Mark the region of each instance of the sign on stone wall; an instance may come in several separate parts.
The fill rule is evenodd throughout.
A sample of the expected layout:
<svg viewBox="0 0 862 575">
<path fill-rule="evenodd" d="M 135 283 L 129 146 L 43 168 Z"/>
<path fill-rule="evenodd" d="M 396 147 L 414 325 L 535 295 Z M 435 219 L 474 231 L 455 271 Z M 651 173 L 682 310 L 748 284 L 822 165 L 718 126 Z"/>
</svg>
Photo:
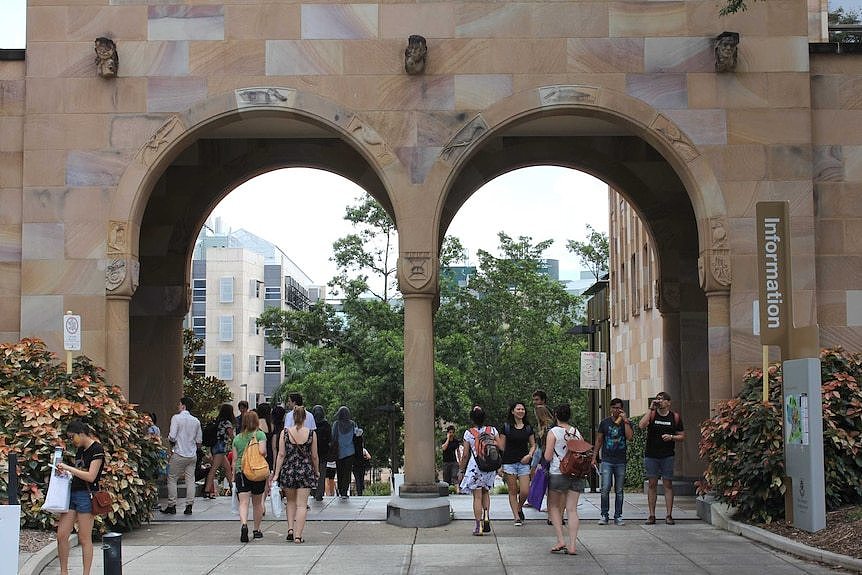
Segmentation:
<svg viewBox="0 0 862 575">
<path fill-rule="evenodd" d="M 580 359 L 580 389 L 605 389 L 607 378 L 607 356 L 606 352 L 581 352 Z"/>
</svg>

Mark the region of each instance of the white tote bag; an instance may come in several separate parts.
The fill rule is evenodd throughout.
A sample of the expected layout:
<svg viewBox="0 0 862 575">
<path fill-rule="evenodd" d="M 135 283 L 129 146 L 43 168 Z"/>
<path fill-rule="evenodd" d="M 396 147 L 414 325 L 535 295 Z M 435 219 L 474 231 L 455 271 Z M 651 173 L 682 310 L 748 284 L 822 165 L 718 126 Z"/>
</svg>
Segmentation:
<svg viewBox="0 0 862 575">
<path fill-rule="evenodd" d="M 49 481 L 49 485 L 44 504 L 41 509 L 55 514 L 61 514 L 69 511 L 71 491 L 71 486 L 72 476 L 67 474 L 59 475 L 52 472 Z"/>
<path fill-rule="evenodd" d="M 273 488 L 270 495 L 272 512 L 275 518 L 279 519 L 283 518 L 285 509 L 284 507 L 284 503 L 282 499 L 280 489 L 276 483 Z"/>
<path fill-rule="evenodd" d="M 232 491 L 231 508 L 231 512 L 234 516 L 239 514 L 239 506 L 237 486 L 235 484 Z"/>
</svg>

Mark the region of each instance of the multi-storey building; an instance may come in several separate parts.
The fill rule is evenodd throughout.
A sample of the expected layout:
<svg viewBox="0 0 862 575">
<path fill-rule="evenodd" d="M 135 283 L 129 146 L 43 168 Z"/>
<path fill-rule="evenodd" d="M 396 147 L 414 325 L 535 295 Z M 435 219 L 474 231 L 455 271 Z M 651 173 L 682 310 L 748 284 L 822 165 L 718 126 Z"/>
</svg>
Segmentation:
<svg viewBox="0 0 862 575">
<path fill-rule="evenodd" d="M 610 355 L 611 395 L 629 401 L 631 414 L 637 415 L 646 411 L 649 399 L 663 389 L 662 317 L 655 305 L 655 257 L 652 242 L 640 218 L 622 196 L 612 189 L 609 192 L 609 222 L 611 327 Z"/>
<path fill-rule="evenodd" d="M 237 399 L 248 399 L 252 405 L 270 396 L 283 379 L 284 370 L 281 358 L 285 346 L 277 349 L 265 341 L 263 330 L 255 323 L 266 308 L 302 309 L 323 296 L 324 288 L 316 284 L 280 249 L 270 242 L 242 229 L 226 233 L 222 231 L 220 221 L 216 219 L 214 228 L 206 225 L 198 239 L 192 260 L 192 306 L 185 322 L 206 345 L 195 357 L 194 365 L 196 370 L 223 380 L 229 385 Z"/>
</svg>

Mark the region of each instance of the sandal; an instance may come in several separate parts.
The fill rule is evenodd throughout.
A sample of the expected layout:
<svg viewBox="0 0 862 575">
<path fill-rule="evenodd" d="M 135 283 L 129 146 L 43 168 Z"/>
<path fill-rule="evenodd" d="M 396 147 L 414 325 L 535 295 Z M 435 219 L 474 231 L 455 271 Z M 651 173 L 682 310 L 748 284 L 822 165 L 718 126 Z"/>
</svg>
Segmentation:
<svg viewBox="0 0 862 575">
<path fill-rule="evenodd" d="M 650 515 L 646 521 L 645 520 L 645 525 L 653 525 L 656 523 L 656 519 L 654 515 Z"/>
<path fill-rule="evenodd" d="M 665 521 L 666 524 L 669 525 L 675 525 L 675 521 L 671 515 L 667 515 Z"/>
<path fill-rule="evenodd" d="M 476 522 L 476 525 L 472 533 L 474 537 L 475 536 L 483 536 L 479 522 Z"/>
<path fill-rule="evenodd" d="M 297 544 L 303 544 L 304 542 L 304 540 L 302 536 L 296 536 L 294 539 L 294 543 Z"/>
<path fill-rule="evenodd" d="M 295 541 L 293 529 L 289 529 L 287 533 L 286 540 L 287 541 Z"/>
<path fill-rule="evenodd" d="M 555 547 L 550 550 L 550 553 L 555 554 L 568 554 L 568 552 L 567 548 L 565 544 L 562 544 Z"/>
</svg>

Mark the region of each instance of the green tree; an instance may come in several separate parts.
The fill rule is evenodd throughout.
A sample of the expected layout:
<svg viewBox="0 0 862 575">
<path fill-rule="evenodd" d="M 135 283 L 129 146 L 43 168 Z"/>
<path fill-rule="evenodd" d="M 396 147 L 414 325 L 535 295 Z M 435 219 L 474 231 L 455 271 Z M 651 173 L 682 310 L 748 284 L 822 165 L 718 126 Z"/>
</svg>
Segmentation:
<svg viewBox="0 0 862 575">
<path fill-rule="evenodd" d="M 465 422 L 466 413 L 472 403 L 482 404 L 495 421 L 502 421 L 512 400 L 528 401 L 534 389 L 541 388 L 547 391 L 553 403 L 571 402 L 577 419 L 584 416 L 581 393 L 576 386 L 579 375 L 579 355 L 584 343 L 567 335 L 566 331 L 576 322 L 579 298 L 566 292 L 561 284 L 539 271 L 543 253 L 552 244 L 550 240 L 534 243 L 528 236 L 514 240 L 501 231 L 499 235 L 501 258 L 480 250 L 477 273 L 467 289 L 459 290 L 454 297 L 444 300 L 436 315 L 436 329 L 439 408 L 443 417 Z"/>
<path fill-rule="evenodd" d="M 860 24 L 860 13 L 854 10 L 845 10 L 842 6 L 828 13 L 828 26 L 855 25 Z M 830 42 L 859 43 L 862 39 L 862 33 L 855 31 L 830 31 Z"/>
<path fill-rule="evenodd" d="M 602 274 L 607 272 L 609 260 L 609 247 L 608 236 L 602 232 L 597 231 L 589 224 L 586 225 L 587 235 L 587 241 L 583 242 L 573 240 L 569 240 L 567 244 L 567 249 L 572 253 L 578 256 L 582 264 L 587 266 L 588 270 L 592 273 L 597 281 L 600 279 Z"/>
<path fill-rule="evenodd" d="M 204 347 L 204 341 L 196 337 L 192 329 L 183 329 L 184 350 L 183 365 L 183 394 L 193 400 L 195 404 L 194 411 L 204 425 L 216 417 L 220 404 L 232 402 L 233 394 L 225 382 L 213 376 L 206 377 L 193 371 L 194 355 Z"/>
</svg>

